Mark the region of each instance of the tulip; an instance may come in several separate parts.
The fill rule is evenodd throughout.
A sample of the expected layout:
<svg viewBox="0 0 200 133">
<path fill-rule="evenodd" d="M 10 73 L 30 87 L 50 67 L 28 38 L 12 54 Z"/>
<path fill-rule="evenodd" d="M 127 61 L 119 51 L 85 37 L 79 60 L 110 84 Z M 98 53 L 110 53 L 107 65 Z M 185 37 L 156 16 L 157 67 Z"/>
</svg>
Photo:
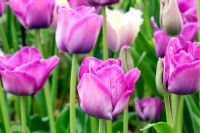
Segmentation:
<svg viewBox="0 0 200 133">
<path fill-rule="evenodd" d="M 80 6 L 90 6 L 90 5 L 87 0 L 69 0 L 70 5 L 72 8 L 76 8 Z"/>
<path fill-rule="evenodd" d="M 177 35 L 181 32 L 182 28 L 182 22 L 183 24 L 181 14 L 179 10 L 177 0 L 161 0 L 160 5 L 161 5 L 160 8 L 160 23 L 165 32 L 169 35 L 173 36 Z"/>
<path fill-rule="evenodd" d="M 194 93 L 198 91 L 200 87 L 200 43 L 196 43 L 188 42 L 184 43 L 180 41 L 179 40 L 178 38 L 174 38 L 170 40 L 170 41 L 166 51 L 166 54 L 163 61 L 164 61 L 164 68 L 163 81 L 164 85 L 168 92 L 173 93 L 180 95 L 185 94 L 190 94 Z"/>
<path fill-rule="evenodd" d="M 170 40 L 170 36 L 167 35 L 163 30 L 159 29 L 155 22 L 153 18 L 151 18 L 151 21 L 154 29 L 154 33 L 155 47 L 157 56 L 162 57 L 166 56 L 165 55 L 166 49 Z M 188 41 L 192 41 L 192 42 L 194 41 L 199 29 L 200 25 L 199 23 L 187 23 L 183 25 L 183 29 L 180 35 L 177 36 L 183 43 Z"/>
<path fill-rule="evenodd" d="M 197 3 L 197 0 L 178 0 L 178 3 L 180 11 L 182 15 L 183 21 L 184 23 L 193 22 L 197 22 L 197 5 L 196 7 Z"/>
<path fill-rule="evenodd" d="M 107 61 L 103 61 L 92 57 L 89 57 L 84 59 L 81 65 L 79 72 L 79 77 L 80 81 L 77 88 L 80 100 L 80 105 L 83 111 L 88 114 L 95 117 L 103 119 L 112 119 L 123 111 L 127 105 L 131 94 L 134 92 L 134 85 L 139 78 L 140 76 L 140 71 L 136 68 L 132 69 L 126 73 L 122 70 L 121 64 L 121 60 L 119 59 L 108 59 Z"/>
<path fill-rule="evenodd" d="M 79 54 L 88 53 L 91 51 L 95 44 L 102 24 L 102 17 L 96 14 L 95 9 L 94 7 L 88 7 L 82 6 L 75 9 L 58 8 L 58 20 L 56 34 L 56 38 L 57 46 L 61 51 L 75 54 Z"/>
<path fill-rule="evenodd" d="M 46 28 L 50 26 L 52 22 L 53 18 L 54 0 L 10 0 L 10 6 L 12 10 L 17 17 L 19 21 L 26 29 L 41 28 Z"/>
<path fill-rule="evenodd" d="M 51 57 L 47 60 L 43 59 L 41 55 L 37 49 L 35 48 L 28 47 L 24 47 L 18 51 L 13 55 L 4 55 L 4 56 L 0 58 L 0 73 L 2 80 L 3 85 L 5 90 L 10 93 L 17 95 L 23 96 L 24 95 L 32 95 L 40 91 L 51 72 L 58 64 L 60 59 L 56 56 Z"/>
<path fill-rule="evenodd" d="M 159 119 L 161 111 L 162 111 L 163 106 L 163 102 L 158 98 L 144 98 L 140 100 L 137 98 L 135 98 L 134 101 L 136 112 L 136 113 L 139 118 L 140 119 L 144 121 L 155 121 Z"/>
<path fill-rule="evenodd" d="M 2 16 L 5 10 L 6 6 L 6 1 L 4 0 L 0 0 L 0 16 Z"/>
<path fill-rule="evenodd" d="M 90 4 L 95 6 L 102 5 L 109 5 L 114 4 L 119 2 L 119 0 L 87 0 Z"/>
<path fill-rule="evenodd" d="M 133 8 L 129 8 L 131 9 L 126 13 L 124 13 L 118 10 L 107 10 L 107 24 L 108 34 L 107 34 L 109 49 L 110 49 L 114 51 L 119 51 L 124 45 L 129 46 L 131 45 L 133 40 L 135 40 L 140 29 L 140 27 L 143 22 L 142 16 L 142 12 L 139 10 Z"/>
</svg>

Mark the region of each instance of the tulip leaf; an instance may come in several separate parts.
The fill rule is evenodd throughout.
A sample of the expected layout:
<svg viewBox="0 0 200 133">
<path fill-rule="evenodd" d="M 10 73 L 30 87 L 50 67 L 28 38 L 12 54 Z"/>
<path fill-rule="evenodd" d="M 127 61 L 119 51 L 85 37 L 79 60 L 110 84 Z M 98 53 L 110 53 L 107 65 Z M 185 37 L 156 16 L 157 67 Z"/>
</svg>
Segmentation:
<svg viewBox="0 0 200 133">
<path fill-rule="evenodd" d="M 164 122 L 159 122 L 157 123 L 149 124 L 142 129 L 139 130 L 143 131 L 153 127 L 156 131 L 158 133 L 164 133 L 164 132 L 168 133 L 172 133 L 172 127 L 168 124 Z"/>
<path fill-rule="evenodd" d="M 32 133 L 33 131 L 37 132 L 41 131 L 44 132 L 49 130 L 49 124 L 48 117 L 43 117 L 39 115 L 33 115 L 32 117 L 31 115 L 30 122 L 30 126 L 29 127 Z"/>
</svg>

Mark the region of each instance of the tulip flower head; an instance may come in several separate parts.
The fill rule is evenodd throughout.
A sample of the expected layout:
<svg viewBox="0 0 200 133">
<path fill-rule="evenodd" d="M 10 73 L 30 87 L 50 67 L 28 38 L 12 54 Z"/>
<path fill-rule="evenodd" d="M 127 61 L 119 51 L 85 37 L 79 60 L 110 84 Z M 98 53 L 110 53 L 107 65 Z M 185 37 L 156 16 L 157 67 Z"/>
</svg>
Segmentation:
<svg viewBox="0 0 200 133">
<path fill-rule="evenodd" d="M 108 35 L 107 33 L 109 49 L 113 50 L 114 51 L 119 51 L 124 45 L 129 46 L 131 45 L 133 40 L 136 38 L 141 26 L 143 22 L 142 16 L 142 12 L 139 10 L 133 8 L 129 8 L 131 9 L 126 13 L 124 13 L 118 10 L 111 10 L 107 9 L 107 23 Z"/>
<path fill-rule="evenodd" d="M 103 119 L 111 119 L 113 118 L 122 112 L 123 112 L 128 103 L 130 96 L 134 91 L 134 86 L 137 80 L 139 79 L 140 75 L 140 71 L 136 68 L 131 69 L 131 70 L 126 73 L 122 70 L 121 64 L 121 60 L 120 59 L 114 60 L 116 59 L 108 59 L 107 61 L 103 61 L 92 57 L 89 57 L 84 59 L 81 65 L 79 72 L 79 77 L 80 81 L 77 88 L 80 100 L 80 105 L 83 111 L 88 114 L 95 117 Z"/>
<path fill-rule="evenodd" d="M 179 10 L 177 0 L 161 0 L 160 5 L 161 5 L 160 8 L 160 23 L 165 32 L 169 35 L 173 36 L 177 35 L 181 32 L 182 28 L 182 22 L 183 24 L 181 14 Z"/>
<path fill-rule="evenodd" d="M 105 5 L 109 5 L 114 4 L 119 2 L 119 0 L 87 0 L 90 4 L 96 6 Z"/>
<path fill-rule="evenodd" d="M 18 51 L 13 55 L 5 55 L 2 57 L 0 57 L 0 73 L 2 80 L 3 86 L 6 91 L 15 95 L 32 95 L 40 91 L 51 72 L 58 64 L 60 59 L 56 56 L 51 57 L 47 60 L 43 59 L 41 55 L 37 49 L 35 48 L 28 47 L 24 47 Z"/>
<path fill-rule="evenodd" d="M 158 28 L 157 24 L 155 22 L 153 16 L 151 19 L 152 25 L 154 29 L 154 35 L 155 47 L 156 53 L 158 57 L 164 57 L 165 55 L 166 49 L 168 45 L 170 40 L 170 36 L 166 34 L 163 30 Z M 198 30 L 200 26 L 200 24 L 198 23 L 192 22 L 194 23 L 187 23 L 183 25 L 183 28 L 181 33 L 177 36 L 183 43 L 189 41 L 193 42 L 195 39 L 198 32 Z"/>
<path fill-rule="evenodd" d="M 140 100 L 137 98 L 135 98 L 134 101 L 136 112 L 137 115 L 139 119 L 143 120 L 144 121 L 155 121 L 159 119 L 161 111 L 162 111 L 163 106 L 163 102 L 158 98 L 144 98 Z"/>
<path fill-rule="evenodd" d="M 168 92 L 173 93 L 180 95 L 185 94 L 191 94 L 197 92 L 200 88 L 200 47 L 199 43 L 195 43 L 189 42 L 184 43 L 180 42 L 178 38 L 174 38 L 170 40 L 170 41 L 166 51 L 166 54 L 163 61 L 164 61 L 164 72 L 163 79 L 164 85 Z"/>
<path fill-rule="evenodd" d="M 6 1 L 4 0 L 0 0 L 0 16 L 2 16 L 6 8 Z"/>
<path fill-rule="evenodd" d="M 50 26 L 52 22 L 53 18 L 54 2 L 54 0 L 10 0 L 9 2 L 12 10 L 17 17 L 19 21 L 26 29 L 41 28 L 46 28 Z"/>
<path fill-rule="evenodd" d="M 75 9 L 58 8 L 58 18 L 56 34 L 56 38 L 57 46 L 61 51 L 76 54 L 81 54 L 88 53 L 91 51 L 95 44 L 102 24 L 102 16 L 99 16 L 96 12 L 94 7 L 90 7 L 82 6 Z"/>
</svg>

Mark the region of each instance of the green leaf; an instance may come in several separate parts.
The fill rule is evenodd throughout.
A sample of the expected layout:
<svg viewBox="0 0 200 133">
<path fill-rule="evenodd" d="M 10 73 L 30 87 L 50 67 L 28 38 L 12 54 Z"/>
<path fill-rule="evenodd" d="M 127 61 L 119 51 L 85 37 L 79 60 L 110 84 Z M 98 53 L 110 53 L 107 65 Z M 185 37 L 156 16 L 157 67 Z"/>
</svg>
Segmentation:
<svg viewBox="0 0 200 133">
<path fill-rule="evenodd" d="M 143 131 L 153 127 L 155 129 L 157 133 L 164 133 L 164 132 L 168 133 L 172 133 L 172 127 L 168 124 L 165 122 L 159 122 L 157 123 L 149 124 L 145 127 L 142 129 L 139 130 Z"/>
<path fill-rule="evenodd" d="M 49 130 L 49 122 L 47 117 L 43 117 L 38 115 L 33 115 L 32 117 L 31 115 L 30 122 L 30 127 L 29 127 L 32 133 L 34 130 L 36 132 L 43 131 L 44 132 Z"/>
</svg>

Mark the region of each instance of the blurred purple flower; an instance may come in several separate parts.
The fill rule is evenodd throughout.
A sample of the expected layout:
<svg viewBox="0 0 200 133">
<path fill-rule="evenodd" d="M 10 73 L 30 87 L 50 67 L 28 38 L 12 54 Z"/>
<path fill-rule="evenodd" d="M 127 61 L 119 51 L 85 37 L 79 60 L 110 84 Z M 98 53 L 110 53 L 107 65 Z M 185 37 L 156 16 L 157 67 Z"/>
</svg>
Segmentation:
<svg viewBox="0 0 200 133">
<path fill-rule="evenodd" d="M 9 2 L 12 10 L 17 17 L 20 22 L 26 29 L 39 28 L 46 28 L 50 26 L 52 22 L 53 18 L 54 0 L 10 0 Z"/>
<path fill-rule="evenodd" d="M 163 106 L 163 102 L 158 98 L 153 98 L 153 97 L 151 98 L 144 98 L 140 100 L 137 98 L 134 99 L 135 109 L 136 109 L 136 113 L 139 118 L 140 119 L 144 121 L 155 121 L 159 119 L 161 111 L 162 111 Z"/>
<path fill-rule="evenodd" d="M 57 24 L 56 37 L 57 47 L 62 51 L 77 54 L 81 54 L 88 53 L 91 51 L 95 44 L 102 24 L 102 16 L 99 16 L 96 12 L 94 7 L 90 7 L 82 6 L 75 9 L 58 8 L 58 20 Z"/>
<path fill-rule="evenodd" d="M 110 5 L 116 3 L 120 2 L 118 1 L 120 0 L 87 0 L 90 4 L 95 6 L 102 5 Z"/>
<path fill-rule="evenodd" d="M 32 95 L 39 91 L 40 91 L 51 72 L 58 64 L 60 59 L 56 56 L 51 57 L 47 60 L 43 59 L 41 55 L 37 49 L 35 48 L 28 47 L 24 47 L 13 55 L 5 55 L 2 57 L 0 57 L 0 74 L 1 76 L 4 89 L 8 92 L 17 95 Z"/>
<path fill-rule="evenodd" d="M 70 5 L 72 8 L 76 8 L 80 6 L 91 6 L 88 2 L 87 0 L 69 0 Z"/>
<path fill-rule="evenodd" d="M 157 24 L 155 22 L 153 16 L 151 19 L 152 25 L 154 29 L 154 33 L 155 47 L 157 56 L 162 57 L 166 56 L 165 55 L 166 49 L 170 40 L 170 36 L 166 34 L 163 30 L 158 28 Z M 183 25 L 182 33 L 177 36 L 180 40 L 183 43 L 188 41 L 192 41 L 192 42 L 194 41 L 197 34 L 198 30 L 200 26 L 200 24 L 195 22 L 193 23 L 187 23 Z"/>
<path fill-rule="evenodd" d="M 195 0 L 178 0 L 178 3 L 180 11 L 182 15 L 183 21 L 184 23 L 193 22 L 197 22 L 197 1 Z"/>
<path fill-rule="evenodd" d="M 134 91 L 134 86 L 137 80 L 139 79 L 140 75 L 140 71 L 136 68 L 132 69 L 125 74 L 121 66 L 121 61 L 120 59 L 114 60 L 116 59 L 108 59 L 107 61 L 103 61 L 92 57 L 89 57 L 84 59 L 81 65 L 79 72 L 79 77 L 80 81 L 77 88 L 80 100 L 80 105 L 83 111 L 92 116 L 103 119 L 111 119 L 113 118 L 122 112 L 123 112 L 128 103 L 129 99 L 131 95 Z"/>
<path fill-rule="evenodd" d="M 0 0 L 0 16 L 2 16 L 6 8 L 6 1 L 4 0 Z"/>
<path fill-rule="evenodd" d="M 196 43 L 188 42 L 186 43 L 180 42 L 178 38 L 175 38 L 171 39 L 167 48 L 165 57 L 164 58 L 164 74 L 163 79 L 164 85 L 168 92 L 174 93 L 177 94 L 189 94 L 197 92 L 200 88 L 200 43 Z"/>
</svg>

